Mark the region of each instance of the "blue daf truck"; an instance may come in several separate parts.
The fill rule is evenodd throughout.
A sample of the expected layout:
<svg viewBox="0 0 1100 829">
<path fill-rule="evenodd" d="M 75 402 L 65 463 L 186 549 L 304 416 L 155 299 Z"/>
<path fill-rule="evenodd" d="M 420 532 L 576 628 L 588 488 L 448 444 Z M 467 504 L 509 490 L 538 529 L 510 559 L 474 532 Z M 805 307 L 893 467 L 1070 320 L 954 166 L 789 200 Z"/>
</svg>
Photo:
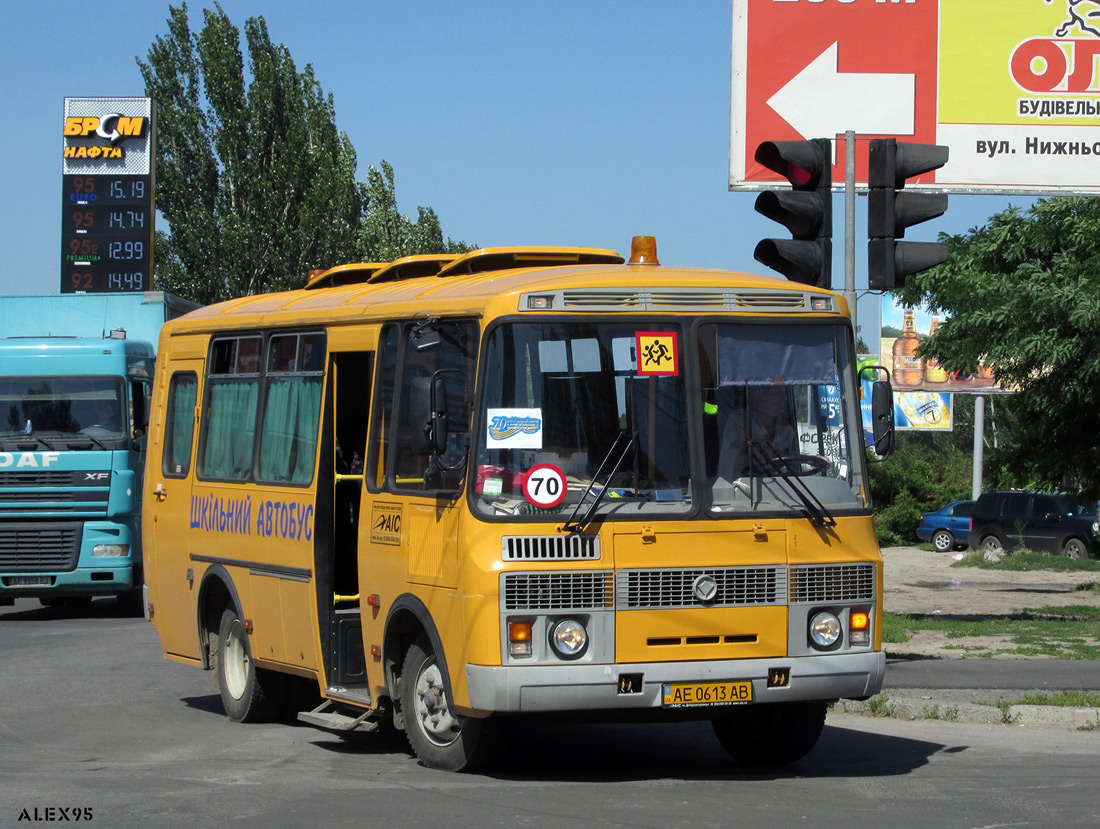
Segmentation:
<svg viewBox="0 0 1100 829">
<path fill-rule="evenodd" d="M 141 486 L 156 344 L 163 322 L 198 306 L 164 293 L 150 292 L 142 294 L 17 296 L 0 297 L 0 604 L 13 604 L 15 597 L 36 597 L 46 606 L 87 603 L 95 596 L 114 596 L 126 611 L 141 614 Z"/>
</svg>

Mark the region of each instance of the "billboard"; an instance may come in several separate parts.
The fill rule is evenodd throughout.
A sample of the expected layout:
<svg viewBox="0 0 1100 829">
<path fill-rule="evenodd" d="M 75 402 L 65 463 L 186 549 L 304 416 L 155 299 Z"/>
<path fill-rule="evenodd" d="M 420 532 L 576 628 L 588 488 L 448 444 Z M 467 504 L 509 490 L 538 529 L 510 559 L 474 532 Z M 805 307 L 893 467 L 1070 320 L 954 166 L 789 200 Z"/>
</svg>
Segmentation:
<svg viewBox="0 0 1100 829">
<path fill-rule="evenodd" d="M 954 192 L 1100 192 L 1100 3 L 1093 0 L 999 0 L 996 4 L 971 0 L 904 0 L 856 2 L 809 0 L 733 0 L 729 188 L 759 189 L 779 179 L 752 159 L 761 141 L 827 138 L 836 141 L 835 183 L 843 183 L 845 163 L 843 135 L 850 130 L 857 134 L 856 181 L 863 185 L 867 179 L 866 139 L 885 137 L 950 147 L 950 160 L 942 168 L 919 178 L 918 185 Z"/>
</svg>

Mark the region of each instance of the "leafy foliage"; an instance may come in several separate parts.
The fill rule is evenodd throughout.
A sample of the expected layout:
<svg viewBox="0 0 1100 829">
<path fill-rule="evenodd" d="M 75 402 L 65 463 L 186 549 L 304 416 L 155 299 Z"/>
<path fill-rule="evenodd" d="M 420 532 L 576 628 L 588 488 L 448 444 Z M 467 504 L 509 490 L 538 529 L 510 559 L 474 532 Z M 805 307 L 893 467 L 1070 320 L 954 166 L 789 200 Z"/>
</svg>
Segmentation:
<svg viewBox="0 0 1100 829">
<path fill-rule="evenodd" d="M 364 261 L 387 262 L 406 255 L 469 252 L 473 246 L 447 238 L 444 242 L 440 221 L 431 208 L 418 207 L 418 219 L 414 222 L 399 212 L 396 205 L 394 173 L 391 165 L 383 160 L 380 169 L 369 167 L 367 184 L 361 186 L 366 214 L 359 231 L 359 245 Z"/>
<path fill-rule="evenodd" d="M 385 255 L 386 260 L 416 252 L 441 251 L 461 243 L 444 242 L 437 217 L 429 208 L 421 208 L 416 223 L 397 213 L 392 169 L 383 161 L 384 175 L 373 170 L 367 186 L 355 181 L 356 153 L 347 136 L 336 128 L 333 98 L 325 95 L 309 64 L 299 73 L 286 47 L 271 41 L 263 17 L 249 18 L 244 27 L 248 58 L 247 74 L 241 50 L 241 35 L 220 6 L 205 10 L 202 30 L 192 33 L 185 4 L 170 8 L 169 34 L 155 38 L 146 63 L 138 60 L 148 95 L 158 102 L 157 207 L 170 229 L 157 234 L 156 282 L 160 288 L 202 303 L 302 286 L 309 270 Z"/>
<path fill-rule="evenodd" d="M 935 510 L 952 501 L 970 498 L 971 460 L 966 452 L 949 442 L 948 436 L 900 432 L 896 449 L 889 461 L 870 465 L 870 485 L 876 510 L 874 518 L 876 533 L 881 546 L 909 545 L 916 541 L 915 531 L 920 522 L 921 513 Z"/>
<path fill-rule="evenodd" d="M 998 382 L 1020 390 L 1013 401 L 1001 406 L 1016 418 L 1010 445 L 998 448 L 997 459 L 1003 476 L 1043 489 L 1078 489 L 1095 496 L 1100 487 L 1100 361 L 1096 356 L 1100 351 L 1100 199 L 1063 197 L 1040 201 L 1026 211 L 1014 207 L 993 216 L 986 225 L 963 235 L 944 237 L 952 255 L 943 266 L 910 277 L 900 295 L 906 303 L 948 313 L 949 319 L 922 345 L 921 354 L 938 359 L 946 368 L 972 374 L 983 360 L 991 365 Z"/>
</svg>

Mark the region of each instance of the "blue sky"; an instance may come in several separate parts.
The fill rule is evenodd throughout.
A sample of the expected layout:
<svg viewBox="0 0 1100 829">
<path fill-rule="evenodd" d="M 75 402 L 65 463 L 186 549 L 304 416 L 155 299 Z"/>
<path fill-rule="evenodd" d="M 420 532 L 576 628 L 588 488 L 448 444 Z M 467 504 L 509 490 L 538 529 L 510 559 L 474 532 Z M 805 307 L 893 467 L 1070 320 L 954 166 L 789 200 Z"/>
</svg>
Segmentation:
<svg viewBox="0 0 1100 829">
<path fill-rule="evenodd" d="M 472 0 L 316 0 L 312 3 L 246 0 L 223 0 L 222 7 L 239 29 L 250 16 L 264 16 L 272 40 L 287 46 L 299 69 L 311 62 L 324 91 L 334 96 L 337 122 L 357 150 L 360 181 L 383 158 L 394 166 L 400 211 L 415 216 L 419 204 L 434 208 L 448 237 L 482 245 L 582 245 L 627 251 L 633 234 L 655 235 L 662 263 L 764 272 L 751 253 L 760 237 L 785 237 L 785 230 L 753 212 L 754 192 L 728 192 L 731 3 L 727 0 L 695 0 L 679 3 L 644 0 L 559 0 L 540 2 Z M 0 293 L 58 293 L 60 280 L 61 158 L 64 97 L 144 95 L 136 58 L 144 59 L 155 36 L 167 34 L 168 2 L 117 0 L 107 3 L 1 0 L 0 63 L 6 80 L 0 97 L 8 124 L 6 149 L 0 156 L 3 196 L 0 200 Z M 932 240 L 938 231 L 963 233 L 1011 203 L 1030 204 L 1028 197 L 952 195 L 946 216 L 911 231 L 906 238 Z M 834 205 L 834 288 L 843 288 L 842 199 Z M 865 198 L 857 199 L 857 288 L 865 283 Z M 202 10 L 214 3 L 190 2 L 192 29 L 201 28 Z"/>
</svg>

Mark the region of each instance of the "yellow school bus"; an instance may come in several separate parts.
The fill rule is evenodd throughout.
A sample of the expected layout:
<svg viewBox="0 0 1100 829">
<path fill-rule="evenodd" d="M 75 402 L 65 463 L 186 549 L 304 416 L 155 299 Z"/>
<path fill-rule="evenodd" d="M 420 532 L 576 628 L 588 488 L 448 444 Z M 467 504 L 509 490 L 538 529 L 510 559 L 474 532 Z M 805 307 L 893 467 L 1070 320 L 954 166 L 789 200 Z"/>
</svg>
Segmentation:
<svg viewBox="0 0 1100 829">
<path fill-rule="evenodd" d="M 317 685 L 322 703 L 298 718 L 332 730 L 404 730 L 419 760 L 433 768 L 469 771 L 491 757 L 502 724 L 522 729 L 524 714 L 710 720 L 722 745 L 742 764 L 784 764 L 805 755 L 820 737 L 829 701 L 877 694 L 885 672 L 881 635 L 882 562 L 873 532 L 852 325 L 844 300 L 835 293 L 784 280 L 732 272 L 661 266 L 651 237 L 637 237 L 629 261 L 614 251 L 577 248 L 490 248 L 468 254 L 346 265 L 313 276 L 302 290 L 230 300 L 167 323 L 161 334 L 145 485 L 146 609 L 168 659 L 211 670 L 228 716 L 236 722 L 279 717 L 297 676 Z M 888 382 L 874 384 L 879 449 L 889 442 Z"/>
</svg>

